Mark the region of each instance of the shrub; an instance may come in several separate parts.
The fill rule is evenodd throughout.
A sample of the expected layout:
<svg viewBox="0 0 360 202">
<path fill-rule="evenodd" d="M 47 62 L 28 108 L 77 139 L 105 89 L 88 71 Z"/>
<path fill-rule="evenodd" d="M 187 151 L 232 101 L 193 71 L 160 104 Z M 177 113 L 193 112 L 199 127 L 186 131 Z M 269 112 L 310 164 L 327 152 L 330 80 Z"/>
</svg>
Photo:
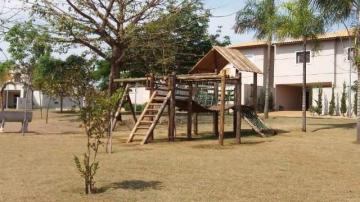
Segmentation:
<svg viewBox="0 0 360 202">
<path fill-rule="evenodd" d="M 330 100 L 329 114 L 333 116 L 334 114 L 335 116 L 335 106 L 336 108 L 335 104 L 335 100 L 334 87 L 332 89 L 331 102 Z"/>
<path fill-rule="evenodd" d="M 346 83 L 344 82 L 343 86 L 343 90 L 341 98 L 340 112 L 344 117 L 347 110 L 346 101 L 347 97 L 346 90 Z"/>
</svg>

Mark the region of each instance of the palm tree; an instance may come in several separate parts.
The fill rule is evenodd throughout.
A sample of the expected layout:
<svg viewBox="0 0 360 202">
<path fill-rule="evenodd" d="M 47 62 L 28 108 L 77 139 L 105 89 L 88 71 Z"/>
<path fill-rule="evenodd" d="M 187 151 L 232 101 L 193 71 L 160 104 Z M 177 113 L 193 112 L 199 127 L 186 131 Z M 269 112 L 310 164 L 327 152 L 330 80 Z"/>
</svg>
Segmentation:
<svg viewBox="0 0 360 202">
<path fill-rule="evenodd" d="M 265 99 L 264 114 L 265 118 L 268 118 L 269 106 L 270 82 L 271 53 L 272 41 L 274 37 L 274 33 L 276 32 L 277 22 L 276 8 L 275 5 L 274 0 L 259 0 L 261 1 L 248 0 L 245 6 L 242 10 L 238 11 L 236 15 L 236 22 L 234 28 L 236 33 L 244 33 L 248 31 L 255 31 L 255 37 L 260 40 L 261 39 L 267 41 L 267 59 L 265 81 Z"/>
<path fill-rule="evenodd" d="M 350 19 L 355 18 L 355 26 L 354 24 L 355 32 L 355 53 L 353 58 L 353 62 L 357 68 L 358 78 L 359 81 L 360 77 L 360 59 L 359 61 L 360 56 L 359 52 L 360 48 L 360 0 L 343 0 L 339 1 L 327 0 L 314 0 L 315 5 L 319 7 L 323 15 L 328 19 L 327 23 L 331 25 L 339 22 L 343 22 Z M 357 112 L 357 143 L 360 143 L 360 107 L 358 107 Z M 357 85 L 358 86 L 357 91 L 357 106 L 360 106 L 360 82 L 358 82 Z M 353 11 L 355 11 L 357 15 L 352 15 Z"/>
<path fill-rule="evenodd" d="M 302 129 L 305 133 L 306 131 L 306 72 L 307 55 L 306 53 L 307 49 L 308 41 L 311 40 L 316 42 L 316 37 L 320 34 L 324 33 L 324 21 L 320 16 L 316 15 L 315 8 L 312 7 L 311 0 L 295 0 L 297 1 L 287 2 L 283 4 L 284 12 L 279 18 L 280 25 L 277 32 L 277 36 L 281 39 L 289 37 L 302 40 L 303 50 L 302 58 L 303 66 L 303 72 L 302 95 Z"/>
</svg>

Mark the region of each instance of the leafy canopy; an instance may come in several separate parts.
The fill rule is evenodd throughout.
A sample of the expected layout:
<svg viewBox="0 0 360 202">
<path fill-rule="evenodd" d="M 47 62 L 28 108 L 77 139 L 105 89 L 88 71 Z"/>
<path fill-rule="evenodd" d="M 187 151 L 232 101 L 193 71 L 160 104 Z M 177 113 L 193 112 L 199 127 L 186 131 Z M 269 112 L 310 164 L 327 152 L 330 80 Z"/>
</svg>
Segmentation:
<svg viewBox="0 0 360 202">
<path fill-rule="evenodd" d="M 267 39 L 272 36 L 275 32 L 278 25 L 277 18 L 277 9 L 274 4 L 274 0 L 248 0 L 245 6 L 242 10 L 238 11 L 235 18 L 236 22 L 234 28 L 236 33 L 243 33 L 251 31 L 255 31 L 255 35 L 257 39 Z"/>
<path fill-rule="evenodd" d="M 293 2 L 287 2 L 283 4 L 284 12 L 279 18 L 279 23 L 280 25 L 277 32 L 277 36 L 281 39 L 288 37 L 299 39 L 305 39 L 307 40 L 312 39 L 316 39 L 317 36 L 325 32 L 325 25 L 324 20 L 312 5 L 310 0 L 297 0 Z"/>
</svg>

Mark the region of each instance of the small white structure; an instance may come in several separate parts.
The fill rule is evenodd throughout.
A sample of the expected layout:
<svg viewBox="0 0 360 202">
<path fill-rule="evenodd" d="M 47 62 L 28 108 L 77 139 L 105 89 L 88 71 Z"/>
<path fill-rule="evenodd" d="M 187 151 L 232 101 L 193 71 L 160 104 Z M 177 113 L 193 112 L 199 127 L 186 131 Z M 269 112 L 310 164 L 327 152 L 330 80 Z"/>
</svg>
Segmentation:
<svg viewBox="0 0 360 202">
<path fill-rule="evenodd" d="M 20 110 L 25 108 L 26 92 L 27 88 L 21 83 L 12 83 L 7 85 L 5 89 L 4 88 L 5 109 L 16 109 Z M 51 98 L 40 91 L 34 90 L 35 91 L 29 90 L 27 102 L 27 108 L 30 109 L 43 107 L 46 108 L 49 103 L 49 108 L 56 109 L 60 109 L 60 98 Z M 69 110 L 75 108 L 79 104 L 74 100 L 68 97 L 63 97 L 63 110 Z"/>
</svg>

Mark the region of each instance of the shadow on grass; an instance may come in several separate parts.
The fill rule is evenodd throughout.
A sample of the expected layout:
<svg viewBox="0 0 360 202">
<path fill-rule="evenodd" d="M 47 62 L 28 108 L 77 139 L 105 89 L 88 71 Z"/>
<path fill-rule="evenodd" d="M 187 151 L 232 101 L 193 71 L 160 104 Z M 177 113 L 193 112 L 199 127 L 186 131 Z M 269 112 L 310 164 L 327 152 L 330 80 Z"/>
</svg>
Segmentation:
<svg viewBox="0 0 360 202">
<path fill-rule="evenodd" d="M 351 129 L 356 128 L 356 123 L 347 123 L 343 124 L 309 124 L 307 125 L 320 126 L 324 126 L 313 130 L 312 131 L 312 132 L 316 132 L 321 130 L 325 130 L 338 128 L 345 129 Z"/>
<path fill-rule="evenodd" d="M 159 181 L 153 181 L 133 180 L 127 180 L 125 181 L 112 183 L 108 185 L 102 187 L 97 190 L 97 193 L 103 193 L 109 190 L 115 189 L 119 189 L 136 190 L 143 191 L 151 189 L 155 190 L 159 190 L 162 188 L 161 184 L 163 183 Z"/>
</svg>

